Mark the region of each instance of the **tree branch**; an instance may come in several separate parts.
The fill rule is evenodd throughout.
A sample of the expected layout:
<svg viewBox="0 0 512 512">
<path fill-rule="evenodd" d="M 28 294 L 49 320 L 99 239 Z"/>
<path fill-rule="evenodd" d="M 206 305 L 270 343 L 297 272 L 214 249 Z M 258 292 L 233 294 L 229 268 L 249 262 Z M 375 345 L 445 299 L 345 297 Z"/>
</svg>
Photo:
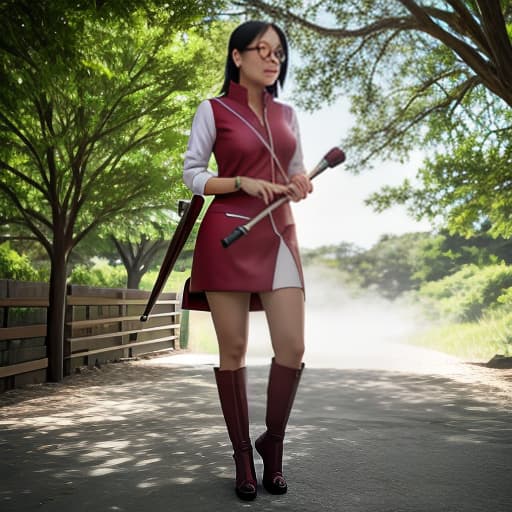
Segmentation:
<svg viewBox="0 0 512 512">
<path fill-rule="evenodd" d="M 31 218 L 32 217 L 40 222 L 47 227 L 51 229 L 51 227 L 45 218 L 38 213 L 31 209 L 27 209 L 22 205 L 17 196 L 8 186 L 1 182 L 0 183 L 0 191 L 3 191 L 7 195 L 23 218 L 24 224 L 27 227 L 32 231 L 37 238 L 48 251 L 51 251 L 51 244 L 40 229 L 34 223 Z"/>
<path fill-rule="evenodd" d="M 460 33 L 463 34 L 468 33 L 475 43 L 477 43 L 483 52 L 488 55 L 492 54 L 486 37 L 480 26 L 476 21 L 475 18 L 467 8 L 465 4 L 459 0 L 446 0 L 447 2 L 454 10 L 459 17 L 459 20 L 456 19 L 453 23 L 447 22 L 451 26 Z M 427 8 L 426 12 L 430 12 Z"/>
<path fill-rule="evenodd" d="M 136 130 L 132 135 L 130 141 L 124 148 L 113 153 L 100 165 L 92 173 L 83 189 L 83 194 L 79 201 L 81 204 L 89 194 L 90 190 L 94 188 L 96 179 L 110 164 L 111 169 L 114 169 L 125 155 L 130 151 L 147 140 L 156 137 L 165 131 L 167 128 L 161 128 L 163 129 L 151 131 L 142 136 L 137 139 L 134 138 L 141 129 Z"/>
<path fill-rule="evenodd" d="M 410 29 L 419 28 L 416 20 L 412 17 L 391 17 L 380 20 L 363 27 L 351 30 L 345 29 L 337 29 L 327 28 L 304 19 L 288 10 L 284 10 L 266 3 L 260 0 L 248 0 L 245 2 L 241 1 L 233 3 L 241 6 L 249 4 L 261 10 L 278 19 L 285 18 L 306 28 L 320 35 L 341 38 L 352 38 L 361 36 L 365 36 L 391 29 Z"/>
<path fill-rule="evenodd" d="M 42 176 L 44 175 L 44 166 L 35 147 L 31 142 L 14 123 L 9 120 L 9 119 L 4 113 L 0 112 L 0 118 L 6 125 L 9 130 L 10 131 L 21 140 L 23 144 L 29 151 L 34 157 L 38 168 Z"/>
<path fill-rule="evenodd" d="M 457 53 L 468 66 L 474 70 L 476 74 L 480 76 L 482 81 L 489 89 L 512 105 L 512 93 L 503 88 L 503 84 L 498 79 L 495 68 L 489 62 L 484 60 L 471 46 L 444 30 L 432 20 L 425 10 L 412 0 L 399 0 L 418 20 L 420 27 L 419 29 L 437 39 Z"/>
<path fill-rule="evenodd" d="M 129 256 L 125 250 L 125 249 L 122 244 L 114 235 L 110 235 L 110 237 L 114 244 L 120 256 L 124 266 L 128 269 L 131 265 L 131 262 Z"/>
<path fill-rule="evenodd" d="M 380 129 L 369 133 L 368 138 L 370 140 L 381 134 L 385 134 L 386 136 L 383 141 L 375 148 L 370 151 L 362 160 L 363 165 L 367 163 L 382 150 L 388 146 L 395 140 L 400 138 L 413 127 L 434 112 L 444 110 L 454 102 L 461 102 L 465 95 L 473 88 L 480 83 L 479 77 L 473 76 L 457 87 L 455 94 L 447 95 L 446 99 L 433 105 L 419 112 L 401 126 L 398 126 L 398 120 L 406 111 L 413 102 L 417 95 L 410 100 L 407 105 L 394 120 Z"/>
<path fill-rule="evenodd" d="M 0 168 L 1 168 L 11 173 L 18 178 L 26 183 L 30 186 L 37 190 L 48 200 L 48 195 L 46 190 L 40 186 L 40 184 L 35 181 L 31 178 L 27 176 L 22 172 L 14 168 L 4 161 L 0 160 Z"/>
<path fill-rule="evenodd" d="M 482 17 L 485 34 L 490 47 L 492 50 L 492 56 L 497 68 L 497 73 L 502 82 L 512 85 L 512 47 L 499 0 L 477 0 Z"/>
</svg>

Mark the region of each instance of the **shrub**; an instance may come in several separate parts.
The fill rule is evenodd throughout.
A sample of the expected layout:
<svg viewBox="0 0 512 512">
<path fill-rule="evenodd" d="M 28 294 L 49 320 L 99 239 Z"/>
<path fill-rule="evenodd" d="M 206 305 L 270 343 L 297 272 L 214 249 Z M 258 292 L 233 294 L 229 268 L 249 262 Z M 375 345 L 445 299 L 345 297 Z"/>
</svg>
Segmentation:
<svg viewBox="0 0 512 512">
<path fill-rule="evenodd" d="M 436 316 L 454 321 L 475 321 L 482 317 L 483 313 L 495 309 L 506 302 L 511 295 L 508 290 L 512 285 L 512 267 L 503 263 L 481 267 L 473 264 L 463 266 L 459 271 L 438 281 L 427 283 L 422 286 L 418 294 L 419 300 Z"/>
<path fill-rule="evenodd" d="M 10 279 L 26 281 L 39 281 L 39 274 L 35 268 L 31 264 L 29 260 L 25 255 L 21 255 L 11 248 L 9 242 L 0 244 L 0 278 L 5 279 Z"/>
<path fill-rule="evenodd" d="M 120 265 L 115 266 L 109 265 L 106 260 L 95 259 L 93 267 L 82 264 L 75 266 L 72 271 L 68 282 L 72 284 L 112 288 L 125 288 L 127 279 L 125 267 Z"/>
</svg>

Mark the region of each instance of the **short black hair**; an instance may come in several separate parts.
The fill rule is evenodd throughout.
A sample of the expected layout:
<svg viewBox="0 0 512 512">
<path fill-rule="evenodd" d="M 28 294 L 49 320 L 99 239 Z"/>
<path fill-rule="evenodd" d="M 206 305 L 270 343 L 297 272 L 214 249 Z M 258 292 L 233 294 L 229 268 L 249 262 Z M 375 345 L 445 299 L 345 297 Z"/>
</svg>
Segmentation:
<svg viewBox="0 0 512 512">
<path fill-rule="evenodd" d="M 238 26 L 232 33 L 229 40 L 225 71 L 225 79 L 221 90 L 221 94 L 228 94 L 230 80 L 239 84 L 239 70 L 233 61 L 232 54 L 233 50 L 236 49 L 241 52 L 256 38 L 266 32 L 269 28 L 273 28 L 278 34 L 282 48 L 287 58 L 288 56 L 288 46 L 285 34 L 278 26 L 271 22 L 255 21 L 247 21 Z M 278 97 L 278 92 L 277 81 L 283 87 L 287 71 L 288 58 L 281 64 L 279 76 L 275 83 L 267 87 L 267 91 L 275 97 Z"/>
</svg>

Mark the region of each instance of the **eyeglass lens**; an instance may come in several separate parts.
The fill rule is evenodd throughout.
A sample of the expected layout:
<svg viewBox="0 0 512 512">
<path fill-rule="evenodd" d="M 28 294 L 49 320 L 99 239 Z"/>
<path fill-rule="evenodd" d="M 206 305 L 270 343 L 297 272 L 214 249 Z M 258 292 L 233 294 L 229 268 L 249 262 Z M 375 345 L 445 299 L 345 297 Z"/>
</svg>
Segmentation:
<svg viewBox="0 0 512 512">
<path fill-rule="evenodd" d="M 259 54 L 262 59 L 267 59 L 272 53 L 279 62 L 284 62 L 286 57 L 283 50 L 280 48 L 274 50 L 268 45 L 264 43 L 260 43 L 257 48 Z"/>
<path fill-rule="evenodd" d="M 272 53 L 278 61 L 282 64 L 286 59 L 286 55 L 282 48 L 278 48 L 274 50 L 266 43 L 263 42 L 254 47 L 248 47 L 243 51 L 247 51 L 256 50 L 259 56 L 264 60 L 268 58 Z"/>
</svg>

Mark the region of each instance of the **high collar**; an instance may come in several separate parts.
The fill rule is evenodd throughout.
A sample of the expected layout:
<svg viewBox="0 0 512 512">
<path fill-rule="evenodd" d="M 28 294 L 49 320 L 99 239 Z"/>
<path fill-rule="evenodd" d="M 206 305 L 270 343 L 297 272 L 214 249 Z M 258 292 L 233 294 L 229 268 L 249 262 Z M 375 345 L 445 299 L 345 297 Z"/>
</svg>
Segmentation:
<svg viewBox="0 0 512 512">
<path fill-rule="evenodd" d="M 227 97 L 236 101 L 244 105 L 248 105 L 248 90 L 243 86 L 233 81 L 230 81 Z M 272 95 L 265 89 L 262 94 L 263 94 L 263 104 L 266 105 L 272 99 Z"/>
</svg>

